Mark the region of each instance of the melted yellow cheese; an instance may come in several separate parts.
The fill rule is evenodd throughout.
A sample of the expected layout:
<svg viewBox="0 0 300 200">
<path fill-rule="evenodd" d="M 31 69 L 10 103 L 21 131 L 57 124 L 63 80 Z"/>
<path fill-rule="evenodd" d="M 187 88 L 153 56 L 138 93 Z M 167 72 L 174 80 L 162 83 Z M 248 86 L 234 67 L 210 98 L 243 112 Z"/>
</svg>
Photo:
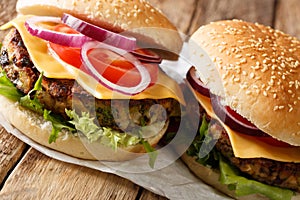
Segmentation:
<svg viewBox="0 0 300 200">
<path fill-rule="evenodd" d="M 262 142 L 258 138 L 254 137 L 234 131 L 227 126 L 217 117 L 212 108 L 211 104 L 210 99 L 206 97 L 195 91 L 193 92 L 201 105 L 207 112 L 207 114 L 213 118 L 218 120 L 224 128 L 228 134 L 233 150 L 235 156 L 241 158 L 266 158 L 278 161 L 289 162 L 300 162 L 300 147 L 283 147 L 273 146 L 269 144 Z"/>
<path fill-rule="evenodd" d="M 92 94 L 97 98 L 102 99 L 121 99 L 125 98 L 136 99 L 159 99 L 172 98 L 177 99 L 180 103 L 184 104 L 184 99 L 181 91 L 177 83 L 173 80 L 160 71 L 158 77 L 156 84 L 148 88 L 144 91 L 136 95 L 132 96 L 126 96 L 111 90 L 98 83 L 95 79 L 78 69 L 72 66 L 67 64 L 63 64 L 55 59 L 49 52 L 47 42 L 37 37 L 31 35 L 27 30 L 25 26 L 25 22 L 27 18 L 32 16 L 19 16 L 6 24 L 0 27 L 1 31 L 7 29 L 13 26 L 18 30 L 22 38 L 31 58 L 33 63 L 40 72 L 44 72 L 44 75 L 49 78 L 55 78 L 76 79 L 81 86 L 86 90 Z"/>
</svg>

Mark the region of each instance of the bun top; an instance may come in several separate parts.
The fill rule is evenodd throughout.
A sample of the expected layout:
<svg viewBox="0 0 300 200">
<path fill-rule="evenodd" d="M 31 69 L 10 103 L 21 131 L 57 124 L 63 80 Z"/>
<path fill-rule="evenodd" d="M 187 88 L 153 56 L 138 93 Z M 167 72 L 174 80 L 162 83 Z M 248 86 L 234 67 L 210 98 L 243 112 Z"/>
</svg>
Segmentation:
<svg viewBox="0 0 300 200">
<path fill-rule="evenodd" d="M 148 44 L 155 45 L 156 48 L 162 48 L 170 51 L 173 53 L 179 53 L 182 46 L 182 40 L 176 28 L 163 14 L 152 6 L 145 0 L 65 0 L 19 0 L 17 3 L 17 11 L 22 14 L 27 14 L 49 16 L 57 16 L 61 17 L 64 12 L 75 16 L 83 20 L 112 31 L 115 32 L 125 32 Z"/>
<path fill-rule="evenodd" d="M 224 96 L 224 103 L 246 118 L 263 131 L 276 138 L 293 145 L 300 146 L 300 41 L 296 38 L 269 27 L 237 20 L 229 20 L 227 21 L 220 21 L 211 23 L 198 29 L 190 39 L 190 43 L 198 43 L 198 49 L 193 45 L 192 53 L 196 59 L 200 48 L 204 49 L 213 61 L 218 71 L 220 78 Z M 200 70 L 201 66 L 195 66 Z"/>
</svg>

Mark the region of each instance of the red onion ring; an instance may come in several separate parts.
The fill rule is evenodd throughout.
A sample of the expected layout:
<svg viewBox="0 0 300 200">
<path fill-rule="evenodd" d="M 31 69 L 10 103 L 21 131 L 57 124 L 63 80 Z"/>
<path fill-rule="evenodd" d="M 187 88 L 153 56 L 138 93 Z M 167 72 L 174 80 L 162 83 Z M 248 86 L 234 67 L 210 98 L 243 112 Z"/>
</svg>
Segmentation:
<svg viewBox="0 0 300 200">
<path fill-rule="evenodd" d="M 138 58 L 141 62 L 154 63 L 160 64 L 162 62 L 162 58 L 159 55 L 152 51 L 147 49 L 137 49 L 133 51 L 130 52 L 134 55 L 134 56 Z"/>
<path fill-rule="evenodd" d="M 211 94 L 211 102 L 213 109 L 215 113 L 219 118 L 221 120 L 233 130 L 237 131 L 241 133 L 253 136 L 266 137 L 270 137 L 270 136 L 259 129 L 254 125 L 242 116 L 237 113 L 229 108 L 228 106 L 223 106 L 220 100 L 220 97 L 215 95 Z"/>
<path fill-rule="evenodd" d="M 193 65 L 189 70 L 186 77 L 187 80 L 192 87 L 194 89 L 201 94 L 207 97 L 210 97 L 210 92 L 209 90 L 197 76 L 196 73 L 196 69 Z"/>
<path fill-rule="evenodd" d="M 150 84 L 151 82 L 151 78 L 149 73 L 145 67 L 131 54 L 124 50 L 102 43 L 94 41 L 95 42 L 91 41 L 90 42 L 86 42 L 83 46 L 81 50 L 81 54 L 83 62 L 85 66 L 94 76 L 96 78 L 105 86 L 115 91 L 117 91 L 124 94 L 131 95 L 137 94 L 141 92 L 147 88 Z M 137 69 L 141 76 L 141 80 L 138 85 L 131 87 L 121 86 L 111 82 L 101 75 L 96 69 L 90 61 L 88 55 L 88 51 L 96 48 L 102 48 L 107 49 L 116 53 L 125 58 L 126 60 L 131 62 L 136 68 Z"/>
<path fill-rule="evenodd" d="M 60 45 L 74 47 L 80 47 L 86 42 L 92 40 L 92 39 L 87 37 L 87 36 L 80 34 L 70 34 L 59 32 L 58 32 L 43 28 L 37 25 L 36 24 L 40 22 L 46 22 L 61 23 L 61 19 L 57 17 L 39 16 L 35 16 L 28 18 L 25 22 L 25 26 L 28 31 L 31 35 L 36 36 L 47 41 L 49 41 Z"/>
<path fill-rule="evenodd" d="M 71 15 L 64 13 L 61 19 L 63 23 L 64 23 L 76 30 L 84 35 L 85 35 L 96 40 L 125 50 L 131 51 L 135 49 L 136 47 L 136 39 L 131 37 L 127 37 L 117 33 L 112 32 L 89 23 L 82 20 Z"/>
</svg>

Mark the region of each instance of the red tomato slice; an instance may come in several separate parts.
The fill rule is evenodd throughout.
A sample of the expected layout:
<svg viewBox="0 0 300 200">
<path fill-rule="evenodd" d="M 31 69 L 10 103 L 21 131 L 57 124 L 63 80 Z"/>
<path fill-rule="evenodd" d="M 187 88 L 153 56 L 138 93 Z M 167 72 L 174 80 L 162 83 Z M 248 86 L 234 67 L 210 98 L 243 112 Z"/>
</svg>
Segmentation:
<svg viewBox="0 0 300 200">
<path fill-rule="evenodd" d="M 129 87 L 137 85 L 140 81 L 141 77 L 135 66 L 129 61 L 125 60 L 125 58 L 116 53 L 106 49 L 99 49 L 92 49 L 88 54 L 90 60 L 100 74 L 108 80 L 116 84 Z M 50 46 L 57 54 L 63 61 L 75 67 L 87 72 L 87 69 L 83 68 L 81 57 L 81 49 L 77 48 L 64 46 L 52 43 L 50 43 Z M 151 80 L 151 86 L 157 81 L 158 71 L 158 64 L 142 64 L 147 70 L 150 74 Z M 78 32 L 65 25 L 61 24 L 62 25 L 57 25 L 53 30 L 73 34 Z"/>
<path fill-rule="evenodd" d="M 78 48 L 72 47 L 68 47 L 60 45 L 53 43 L 50 42 L 49 44 L 50 46 L 63 61 L 77 68 L 81 68 L 82 65 L 80 49 Z"/>
<path fill-rule="evenodd" d="M 132 87 L 138 84 L 141 80 L 141 75 L 133 64 L 129 61 L 125 60 L 125 58 L 121 56 L 116 53 L 106 49 L 102 49 L 98 48 L 99 49 L 94 49 L 88 52 L 89 60 L 100 74 L 112 82 L 122 86 Z M 146 68 L 150 74 L 151 80 L 152 83 L 156 82 L 157 77 L 158 73 L 158 66 L 153 64 L 143 64 Z"/>
</svg>

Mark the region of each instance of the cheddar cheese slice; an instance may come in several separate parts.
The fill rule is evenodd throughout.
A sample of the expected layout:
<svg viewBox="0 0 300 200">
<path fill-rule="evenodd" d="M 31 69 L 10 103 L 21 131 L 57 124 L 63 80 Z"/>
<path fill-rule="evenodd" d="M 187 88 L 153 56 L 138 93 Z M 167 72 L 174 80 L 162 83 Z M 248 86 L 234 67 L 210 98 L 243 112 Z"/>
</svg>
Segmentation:
<svg viewBox="0 0 300 200">
<path fill-rule="evenodd" d="M 259 138 L 244 134 L 238 132 L 231 129 L 220 120 L 214 112 L 209 98 L 202 95 L 194 90 L 194 95 L 198 100 L 203 108 L 206 110 L 207 114 L 213 118 L 218 120 L 224 128 L 228 134 L 233 150 L 235 156 L 241 158 L 266 158 L 278 161 L 287 162 L 300 162 L 300 147 L 293 146 L 289 147 L 285 147 L 273 146 L 269 144 L 259 140 Z"/>
</svg>

